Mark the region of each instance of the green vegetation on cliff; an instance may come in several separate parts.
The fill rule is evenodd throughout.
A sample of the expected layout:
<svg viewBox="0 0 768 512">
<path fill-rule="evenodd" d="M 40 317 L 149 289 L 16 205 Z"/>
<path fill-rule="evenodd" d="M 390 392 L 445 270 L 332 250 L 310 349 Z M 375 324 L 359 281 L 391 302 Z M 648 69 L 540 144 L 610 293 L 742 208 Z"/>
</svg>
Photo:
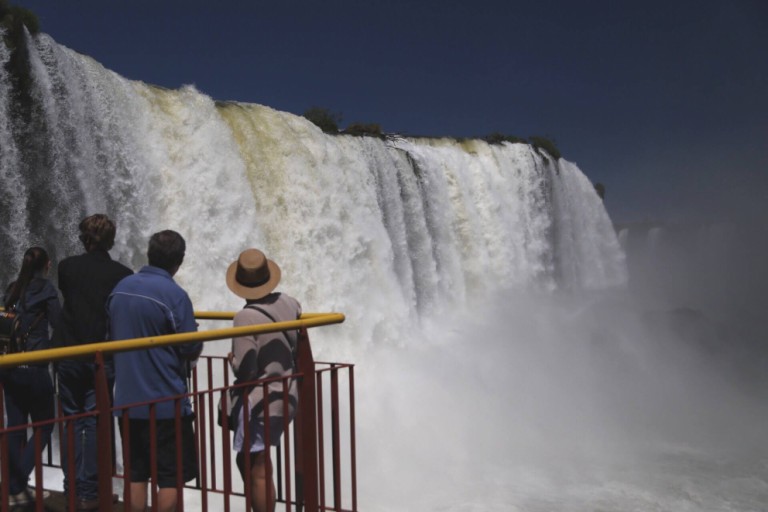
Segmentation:
<svg viewBox="0 0 768 512">
<path fill-rule="evenodd" d="M 378 123 L 364 123 L 356 122 L 352 123 L 344 130 L 338 129 L 342 119 L 342 114 L 333 112 L 326 108 L 314 106 L 305 111 L 302 115 L 326 133 L 333 134 L 343 134 L 355 136 L 371 136 L 385 139 L 385 134 Z M 479 138 L 489 144 L 515 143 L 528 144 L 538 153 L 551 158 L 556 161 L 562 157 L 553 139 L 541 136 L 531 136 L 527 139 L 498 132 L 493 132 L 485 136 Z"/>
<path fill-rule="evenodd" d="M 531 144 L 537 152 L 541 153 L 541 149 L 542 150 L 546 151 L 550 156 L 556 160 L 561 159 L 561 154 L 556 146 L 554 141 L 548 138 L 541 136 L 530 136 L 529 140 Z"/>
<path fill-rule="evenodd" d="M 342 117 L 340 113 L 335 113 L 325 108 L 314 106 L 304 112 L 303 116 L 320 128 L 323 132 L 335 134 L 339 132 L 339 123 L 341 123 Z"/>
<path fill-rule="evenodd" d="M 357 122 L 349 125 L 342 133 L 355 136 L 372 136 L 382 138 L 384 137 L 380 125 L 375 123 L 370 123 L 366 124 Z"/>
<path fill-rule="evenodd" d="M 504 142 L 530 144 L 540 155 L 542 150 L 544 151 L 555 160 L 561 159 L 561 154 L 553 140 L 542 136 L 530 136 L 527 140 L 523 138 L 498 132 L 494 132 L 481 138 L 489 144 L 501 144 Z"/>
<path fill-rule="evenodd" d="M 504 142 L 516 143 L 520 143 L 527 144 L 528 142 L 523 138 L 512 135 L 508 135 L 498 132 L 494 132 L 482 138 L 486 142 L 489 144 L 500 144 Z"/>
<path fill-rule="evenodd" d="M 595 191 L 601 199 L 604 199 L 606 190 L 604 185 L 602 183 L 598 182 L 594 184 Z"/>
<path fill-rule="evenodd" d="M 10 78 L 16 108 L 15 115 L 28 116 L 32 101 L 30 94 L 31 82 L 28 59 L 25 43 L 24 26 L 32 36 L 40 32 L 40 24 L 36 15 L 26 8 L 10 5 L 7 0 L 0 0 L 0 30 L 4 31 L 3 42 L 11 51 L 10 58 L 6 65 Z"/>
<path fill-rule="evenodd" d="M 28 31 L 32 34 L 37 34 L 40 30 L 40 25 L 37 16 L 31 11 L 22 7 L 10 5 L 7 0 L 0 0 L 0 27 L 5 30 L 5 35 L 3 39 L 6 46 L 12 50 L 18 47 L 23 37 L 23 27 L 26 26 Z"/>
<path fill-rule="evenodd" d="M 314 106 L 305 111 L 302 115 L 304 117 L 320 128 L 324 132 L 330 134 L 343 134 L 357 136 L 372 136 L 382 138 L 384 135 L 379 124 L 375 123 L 365 123 L 357 122 L 351 123 L 345 130 L 340 130 L 339 125 L 342 119 L 342 114 L 333 112 L 326 108 Z"/>
</svg>

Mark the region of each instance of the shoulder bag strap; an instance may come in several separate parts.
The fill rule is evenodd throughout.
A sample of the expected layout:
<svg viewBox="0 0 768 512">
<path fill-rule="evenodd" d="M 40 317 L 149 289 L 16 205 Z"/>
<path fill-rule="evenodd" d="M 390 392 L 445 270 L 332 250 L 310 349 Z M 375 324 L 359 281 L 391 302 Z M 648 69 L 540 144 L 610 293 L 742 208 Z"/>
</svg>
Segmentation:
<svg viewBox="0 0 768 512">
<path fill-rule="evenodd" d="M 252 304 L 249 304 L 244 307 L 246 308 L 253 309 L 260 312 L 268 318 L 274 323 L 277 323 L 277 321 L 272 315 L 262 308 Z M 290 338 L 287 332 L 281 331 L 285 337 L 288 344 L 295 356 L 295 343 L 292 343 Z"/>
<path fill-rule="evenodd" d="M 247 308 L 256 310 L 260 312 L 268 318 L 274 323 L 278 322 L 277 321 L 271 314 L 264 309 L 255 305 L 251 304 L 249 304 L 244 307 Z"/>
</svg>

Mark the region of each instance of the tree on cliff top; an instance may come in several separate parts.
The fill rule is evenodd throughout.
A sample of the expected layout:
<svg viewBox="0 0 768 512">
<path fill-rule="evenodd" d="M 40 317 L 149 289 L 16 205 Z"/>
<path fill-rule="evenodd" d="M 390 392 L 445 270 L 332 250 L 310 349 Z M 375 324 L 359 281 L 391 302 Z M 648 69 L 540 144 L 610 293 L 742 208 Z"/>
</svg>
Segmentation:
<svg viewBox="0 0 768 512">
<path fill-rule="evenodd" d="M 554 160 L 558 160 L 561 158 L 561 154 L 555 144 L 554 140 L 541 136 L 530 136 L 529 140 L 535 150 L 539 152 L 542 150 L 546 151 Z"/>
<path fill-rule="evenodd" d="M 303 116 L 327 133 L 339 133 L 339 128 L 338 126 L 341 122 L 342 116 L 338 113 L 334 113 L 327 109 L 314 106 L 303 113 Z"/>
<path fill-rule="evenodd" d="M 606 190 L 604 185 L 602 183 L 598 182 L 594 184 L 594 186 L 595 190 L 600 198 L 603 199 L 605 198 L 605 194 Z"/>
<path fill-rule="evenodd" d="M 7 0 L 0 0 L 0 26 L 6 30 L 6 44 L 10 46 L 13 40 L 20 36 L 22 26 L 26 26 L 29 32 L 34 35 L 40 31 L 40 25 L 38 17 L 31 10 L 18 6 L 10 5 Z"/>
</svg>

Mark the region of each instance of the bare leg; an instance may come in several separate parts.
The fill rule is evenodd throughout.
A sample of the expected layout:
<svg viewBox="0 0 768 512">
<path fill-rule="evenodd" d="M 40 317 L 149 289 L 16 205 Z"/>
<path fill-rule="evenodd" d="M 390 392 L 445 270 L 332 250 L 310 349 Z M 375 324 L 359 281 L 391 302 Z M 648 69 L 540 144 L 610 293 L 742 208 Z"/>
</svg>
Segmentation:
<svg viewBox="0 0 768 512">
<path fill-rule="evenodd" d="M 158 512 L 173 512 L 176 510 L 177 500 L 177 488 L 160 488 L 158 491 Z"/>
<path fill-rule="evenodd" d="M 253 501 L 256 512 L 273 512 L 275 508 L 275 500 L 276 492 L 274 483 L 271 472 L 271 463 L 267 460 L 266 451 L 262 451 L 255 455 L 251 473 L 252 481 Z"/>
<path fill-rule="evenodd" d="M 147 509 L 147 482 L 135 482 L 130 485 L 131 499 L 131 512 L 145 512 Z M 177 492 L 176 488 L 159 488 L 157 496 L 158 504 L 157 508 L 159 512 L 171 512 L 175 511 L 177 503 Z"/>
<path fill-rule="evenodd" d="M 238 454 L 238 467 L 244 480 L 246 477 L 245 464 L 247 464 L 246 460 L 250 459 L 251 464 L 250 471 L 252 502 L 252 510 L 255 512 L 273 512 L 275 508 L 276 494 L 275 486 L 272 477 L 272 472 L 271 463 L 267 460 L 266 451 L 262 451 L 257 453 L 251 453 L 249 457 L 244 457 L 243 453 Z"/>
<path fill-rule="evenodd" d="M 131 509 L 132 512 L 145 512 L 147 501 L 147 482 L 131 482 L 130 485 Z"/>
</svg>

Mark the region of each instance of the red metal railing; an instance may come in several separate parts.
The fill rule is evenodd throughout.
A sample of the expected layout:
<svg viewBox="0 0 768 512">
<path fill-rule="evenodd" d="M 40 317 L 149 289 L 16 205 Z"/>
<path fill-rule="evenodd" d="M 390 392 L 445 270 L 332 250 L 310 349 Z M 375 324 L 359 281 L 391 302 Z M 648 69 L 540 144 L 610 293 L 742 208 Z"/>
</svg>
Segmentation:
<svg viewBox="0 0 768 512">
<path fill-rule="evenodd" d="M 261 380 L 232 386 L 228 359 L 217 356 L 203 356 L 191 374 L 188 394 L 138 405 L 149 405 L 151 430 L 154 431 L 154 412 L 160 401 L 174 402 L 176 412 L 177 474 L 181 475 L 181 437 L 179 433 L 182 401 L 188 396 L 193 406 L 195 442 L 198 478 L 183 485 L 180 476 L 176 487 L 178 501 L 177 510 L 223 511 L 251 509 L 251 496 L 248 477 L 244 483 L 233 463 L 230 435 L 225 414 L 223 428 L 218 425 L 218 402 L 232 388 L 244 389 L 250 385 L 265 386 L 278 381 L 282 386 L 285 408 L 284 433 L 278 446 L 267 450 L 268 461 L 276 482 L 276 510 L 357 512 L 354 388 L 354 367 L 348 364 L 315 363 L 305 328 L 301 330 L 297 353 L 297 372 L 290 377 Z M 129 436 L 116 435 L 116 422 L 122 422 L 124 434 L 129 432 L 127 408 L 110 408 L 103 354 L 95 354 L 97 405 L 95 412 L 74 416 L 60 415 L 48 421 L 6 428 L 4 418 L 0 418 L 0 512 L 9 511 L 9 490 L 8 437 L 10 433 L 32 428 L 32 441 L 38 447 L 34 470 L 34 510 L 76 510 L 75 493 L 64 496 L 58 493 L 44 500 L 44 481 L 53 481 L 67 470 L 70 483 L 75 481 L 74 457 L 69 457 L 68 468 L 61 468 L 61 448 L 65 443 L 73 454 L 75 428 L 64 428 L 66 424 L 73 425 L 78 418 L 90 415 L 97 417 L 97 431 L 99 486 L 99 510 L 130 508 L 129 478 L 131 462 L 123 454 L 131 451 Z M 294 378 L 299 387 L 299 399 L 295 419 L 290 423 L 287 407 L 288 386 Z M 151 510 L 157 510 L 156 445 L 151 447 L 152 478 L 149 487 Z M 43 426 L 54 424 L 55 429 L 48 450 L 41 451 Z M 112 505 L 113 481 L 123 484 L 122 504 Z M 266 445 L 270 447 L 269 408 L 265 408 Z M 244 446 L 249 446 L 247 422 Z M 3 393 L 0 393 L 0 404 L 4 411 Z M 113 435 L 119 439 L 113 449 Z"/>
</svg>

